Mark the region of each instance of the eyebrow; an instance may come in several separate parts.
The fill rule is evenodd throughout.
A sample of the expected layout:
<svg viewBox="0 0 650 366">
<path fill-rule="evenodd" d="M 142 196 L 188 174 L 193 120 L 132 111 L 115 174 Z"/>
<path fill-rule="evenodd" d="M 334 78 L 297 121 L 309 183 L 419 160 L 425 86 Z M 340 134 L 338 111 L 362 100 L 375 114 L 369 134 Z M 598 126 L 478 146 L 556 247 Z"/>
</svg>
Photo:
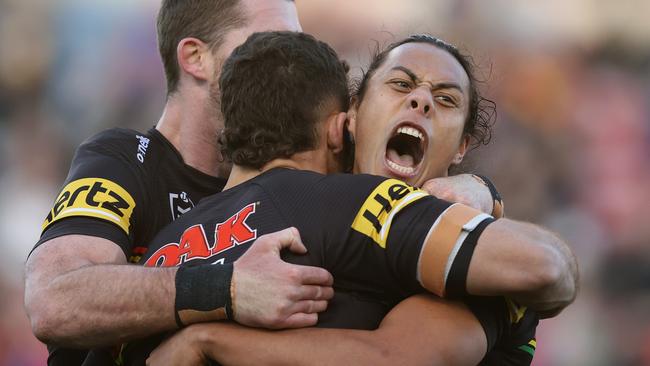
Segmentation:
<svg viewBox="0 0 650 366">
<path fill-rule="evenodd" d="M 439 83 L 433 84 L 432 90 L 447 89 L 456 89 L 463 94 L 463 91 L 459 84 L 452 82 L 443 82 Z M 394 66 L 391 70 L 401 71 L 405 73 L 415 84 L 421 81 L 414 72 L 406 67 L 402 66 Z"/>
</svg>

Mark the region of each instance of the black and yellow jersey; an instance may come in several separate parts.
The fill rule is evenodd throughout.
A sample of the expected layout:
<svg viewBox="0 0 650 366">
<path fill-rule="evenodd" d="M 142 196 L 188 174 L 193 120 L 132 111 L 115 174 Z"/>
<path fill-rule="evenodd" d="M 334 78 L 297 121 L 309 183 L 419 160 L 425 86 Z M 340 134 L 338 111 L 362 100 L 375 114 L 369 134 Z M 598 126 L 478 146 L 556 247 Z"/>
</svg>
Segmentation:
<svg viewBox="0 0 650 366">
<path fill-rule="evenodd" d="M 125 129 L 109 129 L 87 140 L 78 148 L 72 161 L 70 170 L 60 194 L 56 199 L 42 226 L 42 235 L 36 246 L 61 235 L 78 234 L 101 237 L 118 244 L 130 260 L 144 253 L 145 246 L 159 230 L 190 209 L 202 198 L 221 191 L 226 180 L 207 175 L 185 164 L 180 154 L 158 130 L 152 129 L 144 134 Z"/>
<path fill-rule="evenodd" d="M 536 330 L 539 320 L 538 314 L 524 306 L 519 305 L 514 301 L 500 297 L 488 300 L 494 304 L 494 309 L 502 314 L 499 324 L 487 325 L 483 323 L 483 328 L 494 332 L 494 336 L 488 336 L 488 340 L 494 340 L 494 344 L 488 344 L 489 351 L 479 366 L 514 366 L 531 365 L 536 348 Z M 470 308 L 476 314 L 486 310 L 485 299 L 476 303 L 468 302 Z M 477 316 L 480 322 L 493 321 L 495 317 L 483 316 Z M 504 307 L 508 312 L 503 311 Z M 506 312 L 507 316 L 502 315 Z"/>
<path fill-rule="evenodd" d="M 233 188 L 205 199 L 192 211 L 161 231 L 149 245 L 149 250 L 141 261 L 148 266 L 175 266 L 231 263 L 240 257 L 259 236 L 293 226 L 297 228 L 308 250 L 306 255 L 283 254 L 283 259 L 296 264 L 322 266 L 334 275 L 335 295 L 325 312 L 319 314 L 318 327 L 375 329 L 389 310 L 405 297 L 426 290 L 440 296 L 456 296 L 464 293 L 465 280 L 475 245 L 481 233 L 493 220 L 490 216 L 463 205 L 450 203 L 431 196 L 398 180 L 368 175 L 323 175 L 311 172 L 278 168 L 266 172 Z M 468 299 L 468 304 L 483 326 L 491 349 L 497 345 L 509 326 L 509 310 L 501 298 L 477 298 Z M 129 345 L 123 354 L 128 364 L 141 364 L 160 338 L 153 337 L 146 341 Z"/>
<path fill-rule="evenodd" d="M 202 198 L 222 190 L 225 180 L 207 175 L 185 164 L 180 154 L 166 138 L 154 128 L 144 133 L 124 129 L 110 129 L 98 134 L 84 142 L 75 152 L 68 175 L 62 188 L 43 224 L 41 238 L 35 247 L 47 241 L 64 235 L 77 234 L 105 238 L 119 245 L 128 259 L 135 263 L 146 250 L 146 245 L 159 230 L 190 209 Z M 50 347 L 49 365 L 80 365 L 85 357 L 86 351 Z"/>
</svg>

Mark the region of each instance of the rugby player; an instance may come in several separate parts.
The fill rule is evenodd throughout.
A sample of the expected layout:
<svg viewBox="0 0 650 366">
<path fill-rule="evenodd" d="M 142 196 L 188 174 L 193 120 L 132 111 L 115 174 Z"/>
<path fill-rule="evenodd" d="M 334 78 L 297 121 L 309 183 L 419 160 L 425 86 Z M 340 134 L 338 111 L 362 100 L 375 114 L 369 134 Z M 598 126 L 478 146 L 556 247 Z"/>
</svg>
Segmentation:
<svg viewBox="0 0 650 366">
<path fill-rule="evenodd" d="M 216 143 L 216 135 L 223 127 L 218 104 L 218 76 L 221 64 L 234 48 L 256 30 L 300 30 L 294 2 L 285 0 L 163 0 L 157 22 L 159 48 L 166 74 L 168 93 L 164 111 L 156 127 L 145 133 L 121 129 L 108 130 L 91 138 L 78 148 L 63 188 L 43 225 L 41 238 L 26 262 L 25 305 L 35 336 L 51 345 L 48 364 L 74 365 L 81 363 L 86 356 L 85 348 L 117 344 L 128 339 L 177 328 L 175 317 L 175 279 L 182 283 L 174 268 L 156 269 L 127 265 L 128 257 L 135 261 L 146 249 L 145 244 L 164 226 L 188 210 L 203 197 L 220 191 L 226 182 L 230 164 L 223 164 Z M 281 262 L 278 252 L 283 244 L 273 237 L 259 239 L 256 246 L 257 254 L 244 257 L 232 266 L 221 266 L 217 270 L 237 284 L 236 320 L 245 324 L 270 327 L 297 327 L 315 324 L 317 312 L 332 295 L 331 275 L 321 268 L 300 267 Z M 291 251 L 305 252 L 301 245 L 292 245 Z M 307 308 L 307 300 L 316 301 L 317 307 Z"/>
<path fill-rule="evenodd" d="M 341 75 L 335 77 L 326 68 L 327 57 L 334 59 L 333 52 L 322 54 L 327 47 L 319 42 L 320 52 L 312 51 L 314 41 L 304 37 L 293 44 L 281 38 L 301 35 L 253 35 L 227 62 L 222 73 L 222 107 L 226 120 L 224 151 L 236 163 L 225 192 L 206 199 L 198 208 L 161 232 L 149 249 L 147 265 L 179 265 L 188 262 L 187 272 L 197 263 L 227 263 L 242 253 L 257 234 L 295 223 L 311 248 L 309 260 L 329 268 L 336 277 L 337 292 L 372 301 L 384 295 L 392 303 L 420 286 L 438 294 L 508 294 L 543 310 L 553 310 L 569 304 L 575 293 L 572 258 L 565 245 L 551 234 L 533 226 L 506 220 L 480 220 L 481 214 L 462 205 L 454 205 L 429 197 L 415 198 L 420 191 L 393 180 L 367 176 L 323 176 L 288 168 L 325 172 L 337 162 L 335 153 L 341 154 L 344 117 L 339 113 L 347 104 Z M 343 331 L 295 330 L 294 344 L 288 343 L 292 332 L 268 334 L 216 324 L 190 326 L 169 341 L 151 360 L 177 364 L 191 364 L 207 356 L 235 364 L 296 363 L 410 364 L 416 362 L 443 364 L 477 364 L 497 340 L 518 335 L 517 331 L 534 329 L 536 318 L 513 302 L 498 298 L 466 298 L 475 315 L 462 306 L 416 296 L 393 311 L 376 334 Z M 405 72 L 412 82 L 394 89 L 416 124 L 437 119 L 426 114 L 434 105 L 406 90 L 419 88 L 410 75 L 429 70 L 425 78 L 430 79 L 436 72 L 423 60 L 434 56 L 440 79 L 456 80 L 448 73 L 456 62 L 441 42 L 430 38 L 414 37 L 389 49 L 372 69 L 380 79 L 383 66 Z M 335 326 L 356 321 L 347 314 L 356 309 L 342 307 L 336 297 L 318 325 Z M 455 209 L 473 213 L 458 224 L 469 232 L 461 238 L 442 229 Z M 404 359 L 384 358 L 394 350 L 374 346 L 383 342 L 391 335 L 400 358 L 411 343 L 424 348 Z M 224 237 L 220 225 L 233 221 L 240 223 L 240 237 Z M 526 356 L 506 354 L 496 362 L 530 362 L 529 352 L 519 349 Z M 210 329 L 232 330 L 211 339 L 223 348 L 201 348 L 209 339 Z M 459 81 L 457 100 L 469 99 L 469 80 Z M 448 275 L 432 284 L 428 279 L 435 267 Z M 417 54 L 392 51 L 412 42 Z M 461 246 L 455 254 L 442 251 L 445 242 Z M 440 343 L 448 345 L 455 353 L 434 354 Z M 455 123 L 460 130 L 455 141 L 461 141 L 464 117 Z M 446 337 L 459 343 L 448 343 L 439 333 L 449 331 Z M 419 309 L 422 319 L 408 314 Z M 201 317 L 201 311 L 193 311 L 192 316 Z M 458 331 L 467 328 L 469 336 Z M 533 321 L 524 325 L 523 318 Z"/>
</svg>

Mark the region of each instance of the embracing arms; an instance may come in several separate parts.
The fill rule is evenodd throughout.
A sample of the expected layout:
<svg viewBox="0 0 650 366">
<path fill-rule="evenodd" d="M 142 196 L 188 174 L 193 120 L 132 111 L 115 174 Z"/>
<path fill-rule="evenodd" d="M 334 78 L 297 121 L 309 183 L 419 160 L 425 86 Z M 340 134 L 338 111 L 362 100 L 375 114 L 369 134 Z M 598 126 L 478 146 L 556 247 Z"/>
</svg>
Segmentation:
<svg viewBox="0 0 650 366">
<path fill-rule="evenodd" d="M 153 365 L 198 365 L 209 359 L 214 359 L 225 365 L 356 365 L 442 365 L 451 366 L 476 365 L 485 355 L 487 345 L 484 331 L 476 317 L 462 304 L 445 301 L 428 295 L 418 295 L 403 301 L 386 316 L 377 330 L 373 331 L 334 329 L 305 329 L 282 331 L 269 331 L 249 328 L 226 323 L 197 324 L 184 329 L 167 340 L 153 352 L 146 364 Z"/>
<path fill-rule="evenodd" d="M 555 315 L 574 300 L 577 292 L 579 275 L 576 258 L 566 243 L 553 233 L 539 226 L 507 219 L 500 219 L 487 227 L 478 240 L 468 272 L 466 284 L 468 293 L 475 295 L 505 295 L 539 312 L 544 317 Z M 423 189 L 435 196 L 449 201 L 462 203 L 485 212 L 493 212 L 495 199 L 486 185 L 470 173 L 455 176 L 432 179 L 424 184 Z"/>
<path fill-rule="evenodd" d="M 111 241 L 90 236 L 68 235 L 53 239 L 38 247 L 31 255 L 26 263 L 25 306 L 35 335 L 46 343 L 87 348 L 115 344 L 127 340 L 177 328 L 175 317 L 176 268 L 150 268 L 127 264 L 122 250 Z M 235 320 L 245 324 L 274 328 L 299 327 L 316 324 L 316 312 L 324 310 L 327 300 L 333 295 L 331 275 L 323 269 L 293 265 L 283 262 L 279 257 L 280 250 L 285 247 L 300 253 L 306 251 L 295 229 L 286 230 L 260 237 L 250 250 L 235 263 L 232 280 L 235 284 Z"/>
</svg>

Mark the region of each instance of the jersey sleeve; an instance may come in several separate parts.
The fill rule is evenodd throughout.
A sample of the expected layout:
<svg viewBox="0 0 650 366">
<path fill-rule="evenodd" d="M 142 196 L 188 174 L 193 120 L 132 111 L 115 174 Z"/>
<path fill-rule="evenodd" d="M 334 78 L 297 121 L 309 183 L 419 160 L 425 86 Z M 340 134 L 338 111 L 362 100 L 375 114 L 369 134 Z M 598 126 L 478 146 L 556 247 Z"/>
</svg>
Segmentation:
<svg viewBox="0 0 650 366">
<path fill-rule="evenodd" d="M 351 226 L 353 230 L 370 238 L 375 245 L 375 250 L 383 250 L 389 266 L 407 293 L 423 288 L 432 293 L 442 297 L 459 297 L 465 295 L 467 273 L 477 240 L 484 229 L 493 221 L 492 217 L 477 210 L 461 204 L 454 204 L 434 197 L 421 190 L 394 179 L 389 179 L 377 186 L 366 199 L 357 214 Z"/>
<path fill-rule="evenodd" d="M 47 241 L 60 236 L 75 234 L 94 236 L 107 239 L 119 245 L 127 255 L 131 249 L 134 227 L 144 202 L 146 193 L 143 188 L 143 173 L 135 158 L 135 153 L 130 156 L 127 152 L 131 142 L 127 133 L 116 136 L 110 130 L 82 144 L 75 153 L 68 176 L 62 189 L 42 225 L 42 235 L 35 247 Z M 134 135 L 132 140 L 137 141 Z"/>
<path fill-rule="evenodd" d="M 507 298 L 500 298 L 501 306 L 500 314 L 506 314 L 506 316 L 497 316 L 499 325 L 494 325 L 494 315 L 484 311 L 481 305 L 482 298 L 476 298 L 474 305 L 470 307 L 484 327 L 488 340 L 489 345 L 487 354 L 480 364 L 482 366 L 529 366 L 532 362 L 537 345 L 535 336 L 539 318 L 535 312 Z"/>
</svg>

